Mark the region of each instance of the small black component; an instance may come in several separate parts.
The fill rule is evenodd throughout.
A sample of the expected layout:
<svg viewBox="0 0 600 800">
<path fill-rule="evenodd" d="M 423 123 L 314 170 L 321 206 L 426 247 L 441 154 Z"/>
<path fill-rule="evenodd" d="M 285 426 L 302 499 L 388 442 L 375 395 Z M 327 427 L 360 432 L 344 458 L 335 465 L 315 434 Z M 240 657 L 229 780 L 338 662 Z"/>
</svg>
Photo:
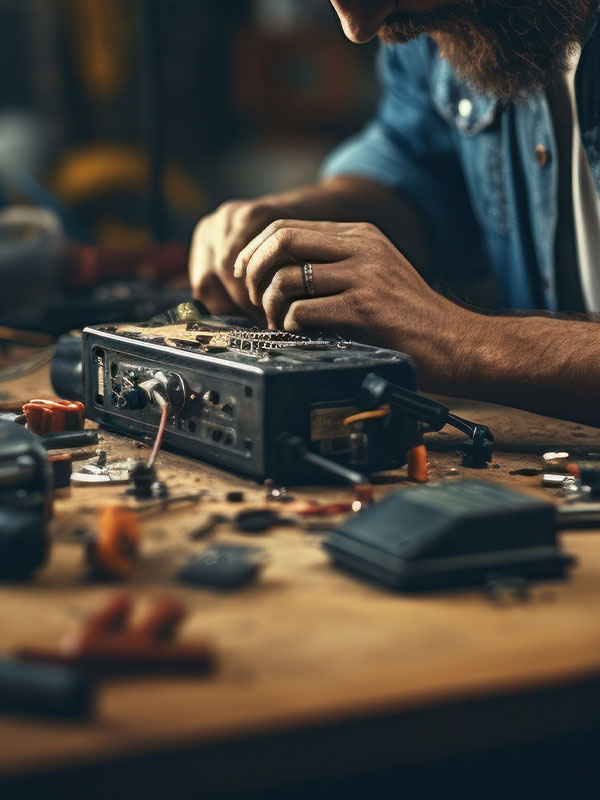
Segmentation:
<svg viewBox="0 0 600 800">
<path fill-rule="evenodd" d="M 137 499 L 154 497 L 153 485 L 158 482 L 154 467 L 150 467 L 144 462 L 139 461 L 132 469 L 130 475 L 130 479 L 134 485 L 126 490 L 127 493 L 134 495 Z"/>
<path fill-rule="evenodd" d="M 238 529 L 245 533 L 257 533 L 262 532 L 275 525 L 283 524 L 283 520 L 279 514 L 269 509 L 242 511 L 235 518 L 235 523 Z"/>
<path fill-rule="evenodd" d="M 206 587 L 223 590 L 233 590 L 247 585 L 256 579 L 263 561 L 263 550 L 254 547 L 222 544 L 209 547 L 198 555 L 193 557 L 181 570 L 178 575 L 178 580 L 196 586 Z"/>
<path fill-rule="evenodd" d="M 537 476 L 541 474 L 541 470 L 533 468 L 522 468 L 510 471 L 509 470 L 509 475 L 513 475 L 522 476 L 532 477 Z"/>
<path fill-rule="evenodd" d="M 600 497 L 600 465 L 598 462 L 590 461 L 577 461 L 576 464 L 578 471 L 578 476 L 582 486 L 586 486 L 589 487 L 589 495 L 594 498 Z"/>
<path fill-rule="evenodd" d="M 77 448 L 90 446 L 98 443 L 99 435 L 97 430 L 86 429 L 88 430 L 63 431 L 44 434 L 39 437 L 40 442 L 47 450 Z"/>
<path fill-rule="evenodd" d="M 88 717 L 92 708 L 93 700 L 92 684 L 87 678 L 75 670 L 61 666 L 27 663 L 16 660 L 0 659 L 0 710 L 15 713 L 65 719 L 80 719 Z"/>
<path fill-rule="evenodd" d="M 68 333 L 60 337 L 56 343 L 54 355 L 51 362 L 50 377 L 52 385 L 59 397 L 66 398 L 73 400 L 84 401 L 83 356 L 83 350 L 81 334 L 77 333 Z"/>
<path fill-rule="evenodd" d="M 360 485 L 370 482 L 366 475 L 328 458 L 324 457 L 309 450 L 302 439 L 285 431 L 278 436 L 277 444 L 283 455 L 290 462 L 304 462 L 317 470 L 341 479 L 349 484 Z M 271 491 L 271 500 L 273 498 Z"/>
<path fill-rule="evenodd" d="M 69 487 L 72 473 L 72 459 L 69 453 L 66 457 L 56 457 L 51 461 L 51 465 L 53 472 L 53 489 L 60 489 Z"/>
<path fill-rule="evenodd" d="M 487 426 L 473 424 L 472 428 L 469 432 L 472 438 L 464 442 L 459 445 L 463 453 L 463 466 L 478 469 L 482 469 L 486 468 L 488 463 L 492 461 L 494 443 L 494 438 Z M 452 414 L 448 414 L 448 424 L 454 424 L 453 420 L 462 419 Z M 465 429 L 461 426 L 456 426 L 463 430 Z"/>
<path fill-rule="evenodd" d="M 245 497 L 243 492 L 238 490 L 239 491 L 231 491 L 226 494 L 226 501 L 233 503 L 239 503 L 244 501 Z"/>
<path fill-rule="evenodd" d="M 169 373 L 166 386 L 166 393 L 170 408 L 172 413 L 179 413 L 185 404 L 186 400 L 186 388 L 182 376 L 177 373 Z"/>
<path fill-rule="evenodd" d="M 188 538 L 193 541 L 197 541 L 203 538 L 213 531 L 214 528 L 219 524 L 227 521 L 227 518 L 223 515 L 215 513 L 211 513 L 204 517 L 202 522 L 188 534 Z"/>
<path fill-rule="evenodd" d="M 563 577 L 574 559 L 558 548 L 554 504 L 484 481 L 464 480 L 411 488 L 390 494 L 377 504 L 354 515 L 326 541 L 325 546 L 339 565 L 394 588 L 410 591 L 478 584 L 504 576 L 539 579 Z"/>
<path fill-rule="evenodd" d="M 123 398 L 125 402 L 125 408 L 132 410 L 139 410 L 145 408 L 148 402 L 148 395 L 144 390 L 136 386 L 134 389 L 127 390 L 123 392 Z"/>
<path fill-rule="evenodd" d="M 398 413 L 409 415 L 421 423 L 424 432 L 440 431 L 446 424 L 456 428 L 467 435 L 469 439 L 458 446 L 463 452 L 463 466 L 481 469 L 491 462 L 495 440 L 493 433 L 487 426 L 465 419 L 453 413 L 445 406 L 431 398 L 423 397 L 413 390 L 393 383 L 374 373 L 369 373 L 363 381 L 361 389 L 361 410 L 371 410 L 387 403 Z"/>
</svg>

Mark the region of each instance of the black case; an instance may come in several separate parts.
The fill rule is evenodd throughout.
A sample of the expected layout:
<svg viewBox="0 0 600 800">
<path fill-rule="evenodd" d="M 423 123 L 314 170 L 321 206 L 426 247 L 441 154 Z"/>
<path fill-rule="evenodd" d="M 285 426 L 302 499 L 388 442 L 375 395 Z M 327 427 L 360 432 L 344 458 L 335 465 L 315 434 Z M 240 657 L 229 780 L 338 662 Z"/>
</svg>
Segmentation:
<svg viewBox="0 0 600 800">
<path fill-rule="evenodd" d="M 561 551 L 556 540 L 555 505 L 487 481 L 463 480 L 411 488 L 392 493 L 372 507 L 357 513 L 326 540 L 325 545 L 337 565 L 394 588 L 409 591 L 443 588 L 482 583 L 496 576 L 512 576 L 530 579 L 561 577 L 574 559 Z"/>
</svg>

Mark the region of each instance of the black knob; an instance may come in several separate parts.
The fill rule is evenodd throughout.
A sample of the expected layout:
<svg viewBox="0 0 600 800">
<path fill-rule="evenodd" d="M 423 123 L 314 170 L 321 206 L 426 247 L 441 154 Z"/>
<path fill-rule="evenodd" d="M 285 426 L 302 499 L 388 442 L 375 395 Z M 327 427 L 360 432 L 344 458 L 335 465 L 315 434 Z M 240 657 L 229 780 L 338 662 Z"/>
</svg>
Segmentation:
<svg viewBox="0 0 600 800">
<path fill-rule="evenodd" d="M 133 410 L 139 410 L 145 407 L 148 401 L 147 395 L 143 390 L 137 387 L 136 388 L 123 392 L 123 398 L 125 401 L 126 408 Z"/>
<path fill-rule="evenodd" d="M 187 392 L 186 391 L 186 387 L 182 377 L 177 373 L 169 373 L 166 388 L 167 397 L 172 412 L 179 413 L 185 404 Z"/>
</svg>

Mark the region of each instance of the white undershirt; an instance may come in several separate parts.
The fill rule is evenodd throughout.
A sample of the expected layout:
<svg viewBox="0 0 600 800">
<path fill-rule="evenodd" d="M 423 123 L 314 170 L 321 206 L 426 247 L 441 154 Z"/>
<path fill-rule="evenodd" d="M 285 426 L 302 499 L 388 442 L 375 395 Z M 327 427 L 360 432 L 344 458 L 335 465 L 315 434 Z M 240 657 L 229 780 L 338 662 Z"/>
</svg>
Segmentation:
<svg viewBox="0 0 600 800">
<path fill-rule="evenodd" d="M 596 190 L 585 150 L 582 144 L 576 103 L 575 86 L 575 75 L 581 53 L 579 49 L 571 65 L 569 72 L 564 74 L 562 79 L 566 81 L 571 106 L 572 132 L 572 186 L 574 222 L 579 273 L 586 312 L 600 312 L 600 200 Z"/>
</svg>

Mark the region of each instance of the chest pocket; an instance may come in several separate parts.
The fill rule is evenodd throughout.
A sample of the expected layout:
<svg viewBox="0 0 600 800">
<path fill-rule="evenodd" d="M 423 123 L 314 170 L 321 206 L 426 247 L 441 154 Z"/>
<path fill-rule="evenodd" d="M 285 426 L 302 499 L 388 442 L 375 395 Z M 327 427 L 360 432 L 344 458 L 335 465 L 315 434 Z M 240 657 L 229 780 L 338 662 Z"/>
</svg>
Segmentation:
<svg viewBox="0 0 600 800">
<path fill-rule="evenodd" d="M 499 122 L 499 105 L 497 99 L 479 94 L 459 79 L 447 60 L 438 59 L 434 67 L 431 84 L 433 106 L 453 129 L 474 213 L 483 228 L 505 235 L 511 231 L 510 213 L 507 188 L 508 184 L 507 166 L 502 147 L 502 137 Z"/>
</svg>

